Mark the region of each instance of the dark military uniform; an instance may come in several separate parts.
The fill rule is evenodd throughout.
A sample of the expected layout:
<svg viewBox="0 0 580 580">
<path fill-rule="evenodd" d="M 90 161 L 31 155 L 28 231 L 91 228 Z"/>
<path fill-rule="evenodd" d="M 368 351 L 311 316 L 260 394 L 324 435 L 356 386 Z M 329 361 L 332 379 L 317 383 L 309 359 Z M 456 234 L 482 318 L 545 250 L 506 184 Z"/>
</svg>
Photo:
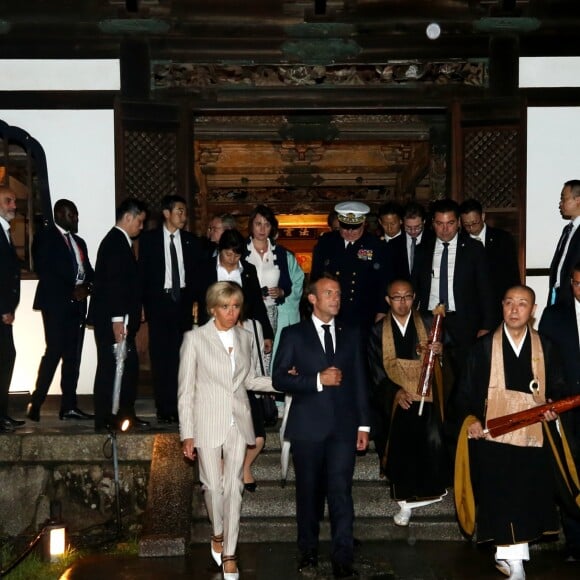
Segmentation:
<svg viewBox="0 0 580 580">
<path fill-rule="evenodd" d="M 386 311 L 386 305 L 384 298 L 387 285 L 391 278 L 391 269 L 388 265 L 387 253 L 385 249 L 386 244 L 380 242 L 378 238 L 366 232 L 349 248 L 345 248 L 345 241 L 337 230 L 325 234 L 321 237 L 314 249 L 311 275 L 313 279 L 325 272 L 335 275 L 340 283 L 342 295 L 339 318 L 350 324 L 361 326 L 366 332 L 372 326 L 376 313 Z"/>
</svg>

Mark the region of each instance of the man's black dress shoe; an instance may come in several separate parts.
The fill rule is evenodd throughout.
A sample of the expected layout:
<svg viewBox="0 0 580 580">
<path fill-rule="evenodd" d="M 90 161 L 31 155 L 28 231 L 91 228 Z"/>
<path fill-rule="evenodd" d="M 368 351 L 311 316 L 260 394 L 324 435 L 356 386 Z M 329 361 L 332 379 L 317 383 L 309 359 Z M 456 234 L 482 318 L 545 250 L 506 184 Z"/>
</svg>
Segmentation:
<svg viewBox="0 0 580 580">
<path fill-rule="evenodd" d="M 244 483 L 244 489 L 249 492 L 252 493 L 256 492 L 257 484 L 256 482 L 250 482 L 248 483 Z"/>
<path fill-rule="evenodd" d="M 316 552 L 312 551 L 308 551 L 301 554 L 298 565 L 298 572 L 304 572 L 313 571 L 317 568 L 318 564 L 318 557 Z"/>
<path fill-rule="evenodd" d="M 142 429 L 148 429 L 150 426 L 150 422 L 147 421 L 136 416 L 131 416 L 133 417 L 127 417 L 127 419 L 129 419 L 131 428 L 132 427 Z"/>
<path fill-rule="evenodd" d="M 353 568 L 351 564 L 345 564 L 336 562 L 332 562 L 333 574 L 335 578 L 354 578 L 359 576 L 358 572 Z"/>
<path fill-rule="evenodd" d="M 23 426 L 26 422 L 23 420 L 17 420 L 13 419 L 7 415 L 3 415 L 5 416 L 0 417 L 0 424 L 11 427 L 13 429 Z"/>
<path fill-rule="evenodd" d="M 34 403 L 29 403 L 27 406 L 26 412 L 26 416 L 31 420 L 35 422 L 39 422 L 40 420 L 40 408 L 34 405 L 32 404 Z"/>
<path fill-rule="evenodd" d="M 81 410 L 77 408 L 73 408 L 65 411 L 61 410 L 59 414 L 59 420 L 94 420 L 94 415 L 86 413 Z"/>
</svg>

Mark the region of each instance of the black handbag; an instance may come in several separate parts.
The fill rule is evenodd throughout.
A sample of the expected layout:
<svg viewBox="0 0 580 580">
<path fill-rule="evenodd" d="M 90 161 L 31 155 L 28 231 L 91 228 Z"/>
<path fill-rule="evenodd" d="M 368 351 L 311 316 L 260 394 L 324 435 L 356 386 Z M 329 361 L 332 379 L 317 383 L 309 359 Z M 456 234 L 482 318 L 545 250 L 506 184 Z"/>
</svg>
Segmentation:
<svg viewBox="0 0 580 580">
<path fill-rule="evenodd" d="M 261 394 L 260 399 L 263 409 L 264 425 L 267 427 L 272 427 L 276 425 L 278 420 L 278 410 L 275 397 L 273 395 L 265 394 Z M 252 320 L 256 341 L 256 345 L 262 376 L 266 375 L 262 357 L 256 323 L 256 322 L 253 318 Z"/>
</svg>

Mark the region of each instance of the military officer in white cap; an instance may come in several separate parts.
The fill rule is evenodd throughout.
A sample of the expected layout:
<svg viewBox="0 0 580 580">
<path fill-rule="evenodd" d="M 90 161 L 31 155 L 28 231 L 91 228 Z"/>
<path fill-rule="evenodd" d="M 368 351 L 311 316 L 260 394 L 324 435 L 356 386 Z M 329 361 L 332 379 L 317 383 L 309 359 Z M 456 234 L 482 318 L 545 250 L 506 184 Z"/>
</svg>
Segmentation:
<svg viewBox="0 0 580 580">
<path fill-rule="evenodd" d="M 370 210 L 369 206 L 364 203 L 356 201 L 339 202 L 335 207 L 339 223 L 339 230 L 325 233 L 314 248 L 311 275 L 313 280 L 324 272 L 328 272 L 336 276 L 340 283 L 342 296 L 339 317 L 347 323 L 357 325 L 366 333 L 374 322 L 376 314 L 384 311 L 384 298 L 386 287 L 391 277 L 391 270 L 387 263 L 387 253 L 378 239 L 365 230 L 366 217 Z"/>
</svg>

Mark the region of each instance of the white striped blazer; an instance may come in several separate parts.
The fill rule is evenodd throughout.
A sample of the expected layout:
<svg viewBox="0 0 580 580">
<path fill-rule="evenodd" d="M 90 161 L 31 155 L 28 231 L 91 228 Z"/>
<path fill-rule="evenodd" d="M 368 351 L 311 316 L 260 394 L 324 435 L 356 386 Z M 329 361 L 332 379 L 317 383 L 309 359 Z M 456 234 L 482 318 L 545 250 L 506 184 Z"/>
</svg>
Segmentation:
<svg viewBox="0 0 580 580">
<path fill-rule="evenodd" d="M 180 355 L 178 395 L 179 423 L 181 440 L 193 438 L 196 447 L 214 448 L 223 444 L 233 418 L 247 444 L 251 445 L 255 444 L 255 439 L 249 402 L 246 390 L 275 392 L 272 386 L 270 377 L 263 377 L 256 374 L 257 355 L 255 350 L 253 334 L 238 326 L 234 327 L 234 343 L 235 371 L 232 377 L 230 357 L 219 337 L 213 319 L 204 325 L 184 334 Z"/>
</svg>

